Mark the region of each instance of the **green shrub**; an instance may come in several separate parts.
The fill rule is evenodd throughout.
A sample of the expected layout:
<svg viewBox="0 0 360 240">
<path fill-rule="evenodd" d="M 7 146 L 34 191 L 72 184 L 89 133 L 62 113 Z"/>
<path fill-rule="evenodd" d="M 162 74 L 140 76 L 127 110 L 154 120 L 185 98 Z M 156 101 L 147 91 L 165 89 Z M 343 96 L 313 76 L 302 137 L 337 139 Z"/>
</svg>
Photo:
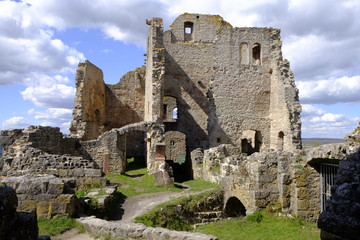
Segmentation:
<svg viewBox="0 0 360 240">
<path fill-rule="evenodd" d="M 260 223 L 263 220 L 264 216 L 261 211 L 255 211 L 253 214 L 249 215 L 246 217 L 247 221 Z"/>
</svg>

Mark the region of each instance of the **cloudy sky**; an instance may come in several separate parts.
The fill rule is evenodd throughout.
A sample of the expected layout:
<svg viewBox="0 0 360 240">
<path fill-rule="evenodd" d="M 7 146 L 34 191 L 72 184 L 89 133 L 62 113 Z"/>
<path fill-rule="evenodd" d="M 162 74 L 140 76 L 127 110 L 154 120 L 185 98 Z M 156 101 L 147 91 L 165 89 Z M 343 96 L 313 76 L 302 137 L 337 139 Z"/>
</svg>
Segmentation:
<svg viewBox="0 0 360 240">
<path fill-rule="evenodd" d="M 116 83 L 122 75 L 144 63 L 145 44 L 147 31 L 145 20 L 154 17 L 163 17 L 165 30 L 179 14 L 186 12 L 216 14 L 220 15 L 235 27 L 271 27 L 280 28 L 283 42 L 283 56 L 290 60 L 303 107 L 302 118 L 303 125 L 302 132 L 303 137 L 326 137 L 343 138 L 350 130 L 355 128 L 360 119 L 360 0 L 209 0 L 63 0 L 28 0 L 20 1 L 0 0 L 0 98 L 1 104 L 0 129 L 21 128 L 31 124 L 57 126 L 67 134 L 71 117 L 75 90 L 74 75 L 78 63 L 87 59 L 102 69 L 107 83 Z"/>
</svg>

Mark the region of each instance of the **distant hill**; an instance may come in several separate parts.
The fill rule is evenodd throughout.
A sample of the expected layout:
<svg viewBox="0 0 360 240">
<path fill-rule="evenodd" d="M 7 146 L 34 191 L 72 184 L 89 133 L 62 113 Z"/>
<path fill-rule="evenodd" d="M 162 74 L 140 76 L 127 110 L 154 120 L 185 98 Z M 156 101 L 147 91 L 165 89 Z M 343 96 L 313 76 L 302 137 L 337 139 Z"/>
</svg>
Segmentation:
<svg viewBox="0 0 360 240">
<path fill-rule="evenodd" d="M 345 142 L 345 140 L 344 139 L 326 138 L 302 138 L 302 143 L 304 148 L 310 147 L 314 147 L 326 144 L 339 143 Z"/>
</svg>

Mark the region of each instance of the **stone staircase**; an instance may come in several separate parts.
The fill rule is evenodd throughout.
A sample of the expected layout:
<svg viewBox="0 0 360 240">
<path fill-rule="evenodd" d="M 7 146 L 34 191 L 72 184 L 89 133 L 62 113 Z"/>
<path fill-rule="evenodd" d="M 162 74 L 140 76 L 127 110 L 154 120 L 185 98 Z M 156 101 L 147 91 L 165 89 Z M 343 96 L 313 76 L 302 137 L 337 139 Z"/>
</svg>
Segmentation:
<svg viewBox="0 0 360 240">
<path fill-rule="evenodd" d="M 200 212 L 194 212 L 194 217 L 191 221 L 191 223 L 195 229 L 198 226 L 206 224 L 223 219 L 223 211 L 202 211 Z"/>
</svg>

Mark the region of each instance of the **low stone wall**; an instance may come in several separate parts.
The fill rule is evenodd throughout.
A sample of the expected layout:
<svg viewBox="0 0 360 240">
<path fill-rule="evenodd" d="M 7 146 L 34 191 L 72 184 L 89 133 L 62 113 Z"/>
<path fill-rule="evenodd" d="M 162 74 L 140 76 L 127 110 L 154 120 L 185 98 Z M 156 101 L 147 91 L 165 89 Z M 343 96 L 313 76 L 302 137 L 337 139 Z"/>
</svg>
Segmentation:
<svg viewBox="0 0 360 240">
<path fill-rule="evenodd" d="M 70 217 L 76 214 L 76 198 L 74 194 L 69 194 L 69 189 L 66 183 L 61 179 L 51 175 L 42 176 L 28 175 L 17 177 L 12 177 L 2 180 L 2 184 L 12 188 L 16 191 L 18 202 L 18 210 L 21 211 L 35 213 L 39 217 L 50 218 L 56 216 L 61 216 Z"/>
<path fill-rule="evenodd" d="M 103 236 L 109 234 L 113 237 L 118 238 L 123 238 L 129 240 L 190 240 L 218 240 L 218 238 L 214 236 L 197 233 L 176 231 L 172 231 L 167 229 L 161 228 L 146 227 L 144 224 L 127 223 L 111 222 L 100 219 L 93 217 L 88 217 L 86 218 L 81 218 L 78 220 L 85 228 L 89 232 L 93 234 Z"/>
</svg>

